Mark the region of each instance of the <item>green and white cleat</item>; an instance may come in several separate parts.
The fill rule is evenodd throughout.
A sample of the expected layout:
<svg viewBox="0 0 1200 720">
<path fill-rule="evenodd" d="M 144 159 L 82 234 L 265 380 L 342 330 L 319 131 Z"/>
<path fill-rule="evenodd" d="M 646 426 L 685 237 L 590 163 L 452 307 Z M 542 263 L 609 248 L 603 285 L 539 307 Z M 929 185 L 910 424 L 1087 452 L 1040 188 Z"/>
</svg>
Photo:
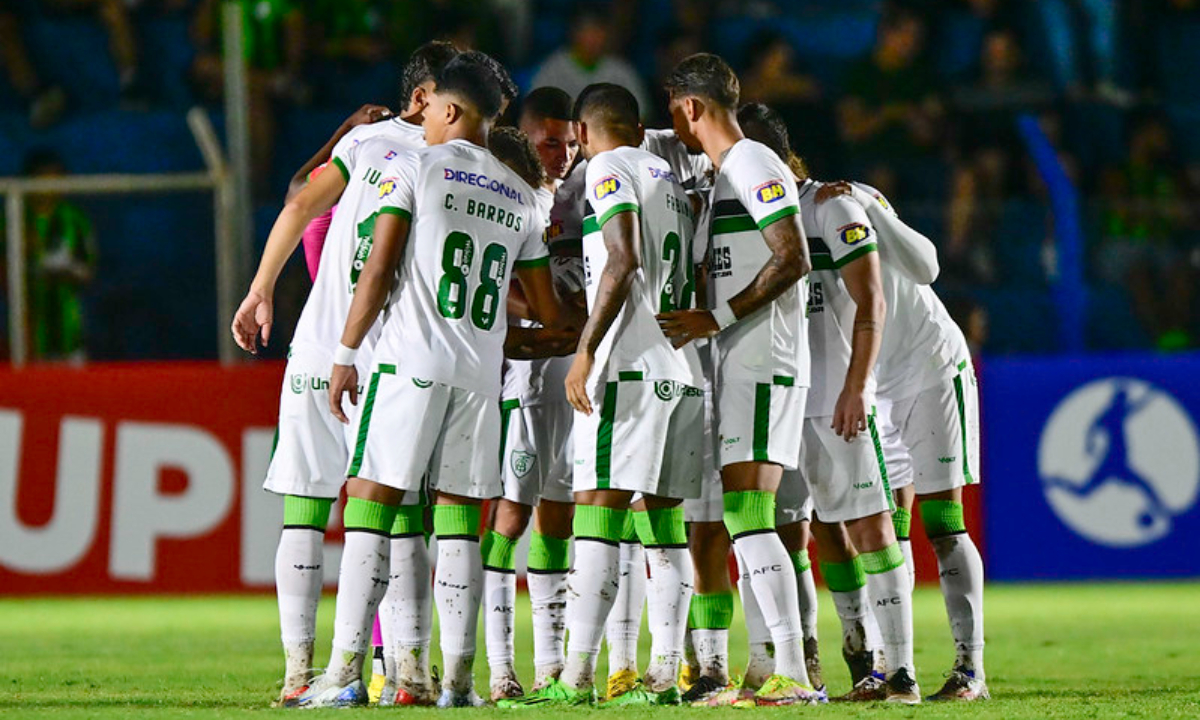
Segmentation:
<svg viewBox="0 0 1200 720">
<path fill-rule="evenodd" d="M 772 674 L 754 695 L 754 701 L 757 706 L 774 706 L 804 704 L 818 704 L 824 700 L 824 696 L 809 685 L 802 684 L 783 675 Z"/>
<path fill-rule="evenodd" d="M 681 696 L 678 687 L 673 685 L 665 690 L 658 692 L 649 691 L 643 683 L 639 681 L 635 685 L 619 695 L 599 704 L 600 708 L 635 706 L 650 706 L 679 705 Z"/>
<path fill-rule="evenodd" d="M 570 687 L 558 679 L 554 679 L 544 687 L 519 698 L 497 701 L 497 707 L 509 709 L 544 707 L 562 707 L 595 705 L 597 697 L 594 688 L 579 690 Z"/>
</svg>

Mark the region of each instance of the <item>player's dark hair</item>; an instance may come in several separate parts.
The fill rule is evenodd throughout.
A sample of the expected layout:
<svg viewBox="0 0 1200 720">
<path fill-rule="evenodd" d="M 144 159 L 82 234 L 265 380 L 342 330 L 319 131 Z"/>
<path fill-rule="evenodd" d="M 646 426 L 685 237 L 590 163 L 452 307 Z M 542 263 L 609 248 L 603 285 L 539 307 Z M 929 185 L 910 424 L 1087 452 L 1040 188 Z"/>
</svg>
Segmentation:
<svg viewBox="0 0 1200 720">
<path fill-rule="evenodd" d="M 574 120 L 572 98 L 568 93 L 558 87 L 544 86 L 535 89 L 526 96 L 522 103 L 521 112 L 522 116 L 531 116 L 536 119 L 548 119 L 564 121 Z"/>
<path fill-rule="evenodd" d="M 520 93 L 519 88 L 506 67 L 492 56 L 485 53 L 479 52 L 480 61 L 487 65 L 493 72 L 500 87 L 501 92 L 505 100 L 510 102 L 518 97 Z"/>
<path fill-rule="evenodd" d="M 492 120 L 499 114 L 503 101 L 503 93 L 500 80 L 497 76 L 491 60 L 486 54 L 476 51 L 468 51 L 460 54 L 448 63 L 437 76 L 435 91 L 440 94 L 446 93 L 453 94 L 474 108 L 484 118 Z"/>
<path fill-rule="evenodd" d="M 431 41 L 417 48 L 411 55 L 401 71 L 401 94 L 399 111 L 403 113 L 410 101 L 413 91 L 420 85 L 434 80 L 447 63 L 460 53 L 457 47 L 446 41 Z"/>
<path fill-rule="evenodd" d="M 541 187 L 546 182 L 546 173 L 536 150 L 526 134 L 518 128 L 510 126 L 500 126 L 492 129 L 488 136 L 488 148 L 495 157 L 515 172 L 534 189 Z"/>
<path fill-rule="evenodd" d="M 627 88 L 611 83 L 598 83 L 587 86 L 581 93 L 575 103 L 574 114 L 575 120 L 585 120 L 590 123 L 598 125 L 606 132 L 622 138 L 636 134 L 639 123 L 640 112 L 636 98 Z"/>
<path fill-rule="evenodd" d="M 798 180 L 807 179 L 809 175 L 806 163 L 792 150 L 788 129 L 781 116 L 765 104 L 756 102 L 742 105 L 737 112 L 737 120 L 746 137 L 765 145 L 784 161 Z"/>
<path fill-rule="evenodd" d="M 709 53 L 697 53 L 686 58 L 677 65 L 665 81 L 665 89 L 673 97 L 693 96 L 712 103 L 719 107 L 731 110 L 737 107 L 740 93 L 740 86 L 737 76 L 729 65 L 719 56 Z"/>
</svg>

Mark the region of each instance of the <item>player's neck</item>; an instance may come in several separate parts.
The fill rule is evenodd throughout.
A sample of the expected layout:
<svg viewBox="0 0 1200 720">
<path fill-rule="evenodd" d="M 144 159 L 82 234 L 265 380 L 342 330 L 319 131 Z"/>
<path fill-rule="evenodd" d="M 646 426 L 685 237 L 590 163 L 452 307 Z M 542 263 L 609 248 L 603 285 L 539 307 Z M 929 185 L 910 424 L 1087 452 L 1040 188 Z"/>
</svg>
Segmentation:
<svg viewBox="0 0 1200 720">
<path fill-rule="evenodd" d="M 732 113 L 715 114 L 703 125 L 696 130 L 697 137 L 706 154 L 713 163 L 715 167 L 719 168 L 727 152 L 738 142 L 745 138 L 741 129 Z"/>
<path fill-rule="evenodd" d="M 447 129 L 443 142 L 447 143 L 457 140 L 464 140 L 480 147 L 487 147 L 487 143 L 488 125 L 460 124 L 456 124 Z"/>
</svg>

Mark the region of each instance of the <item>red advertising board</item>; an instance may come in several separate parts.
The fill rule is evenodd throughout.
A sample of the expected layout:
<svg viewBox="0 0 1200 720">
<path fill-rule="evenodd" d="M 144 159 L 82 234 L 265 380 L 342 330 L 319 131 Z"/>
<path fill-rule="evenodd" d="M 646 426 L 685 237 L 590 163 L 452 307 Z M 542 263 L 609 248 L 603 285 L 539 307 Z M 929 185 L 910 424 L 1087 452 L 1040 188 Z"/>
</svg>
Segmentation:
<svg viewBox="0 0 1200 720">
<path fill-rule="evenodd" d="M 227 369 L 211 363 L 90 365 L 84 368 L 52 366 L 0 371 L 0 594 L 205 593 L 271 589 L 273 585 L 274 552 L 282 517 L 281 501 L 261 489 L 271 449 L 284 368 L 281 363 L 257 362 Z M 914 526 L 920 579 L 936 580 L 936 562 Z M 335 568 L 341 551 L 337 531 L 326 545 L 326 567 Z M 968 505 L 971 528 L 979 528 L 977 496 Z M 327 583 L 336 579 L 336 572 L 326 572 Z"/>
</svg>

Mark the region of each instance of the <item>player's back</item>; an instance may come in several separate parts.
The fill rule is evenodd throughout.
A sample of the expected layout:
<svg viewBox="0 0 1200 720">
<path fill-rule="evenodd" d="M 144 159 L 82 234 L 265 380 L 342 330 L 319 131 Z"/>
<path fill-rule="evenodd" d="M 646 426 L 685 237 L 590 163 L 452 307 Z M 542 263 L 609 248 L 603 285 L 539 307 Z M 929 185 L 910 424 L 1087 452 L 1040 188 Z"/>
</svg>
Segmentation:
<svg viewBox="0 0 1200 720">
<path fill-rule="evenodd" d="M 378 187 L 387 164 L 402 153 L 423 147 L 424 143 L 419 127 L 396 120 L 356 127 L 335 145 L 327 172 L 341 172 L 346 184 L 327 234 L 314 284 L 297 325 L 293 342 L 308 342 L 332 349 L 340 339 L 358 277 L 370 253 L 378 199 Z M 377 325 L 363 342 L 372 347 L 379 334 Z"/>
<path fill-rule="evenodd" d="M 656 314 L 695 306 L 694 264 L 703 259 L 694 255 L 694 214 L 690 201 L 668 162 L 654 154 L 635 147 L 622 147 L 592 156 L 587 169 L 587 202 L 584 220 L 584 258 L 588 306 L 594 307 L 601 274 L 609 257 L 602 230 L 611 217 L 624 211 L 634 212 L 639 226 L 641 263 L 625 303 L 596 353 L 598 377 L 614 379 L 618 372 L 640 372 L 645 380 L 676 380 L 697 388 L 701 383 L 699 357 L 693 346 L 677 352 L 658 327 Z"/>
<path fill-rule="evenodd" d="M 381 363 L 394 360 L 404 374 L 498 397 L 504 340 L 507 330 L 506 299 L 511 274 L 518 264 L 546 264 L 546 253 L 542 238 L 543 226 L 532 188 L 486 150 L 465 140 L 456 140 L 396 159 L 389 167 L 389 176 L 380 186 L 380 213 L 390 212 L 411 218 L 411 228 L 377 357 Z"/>
</svg>

